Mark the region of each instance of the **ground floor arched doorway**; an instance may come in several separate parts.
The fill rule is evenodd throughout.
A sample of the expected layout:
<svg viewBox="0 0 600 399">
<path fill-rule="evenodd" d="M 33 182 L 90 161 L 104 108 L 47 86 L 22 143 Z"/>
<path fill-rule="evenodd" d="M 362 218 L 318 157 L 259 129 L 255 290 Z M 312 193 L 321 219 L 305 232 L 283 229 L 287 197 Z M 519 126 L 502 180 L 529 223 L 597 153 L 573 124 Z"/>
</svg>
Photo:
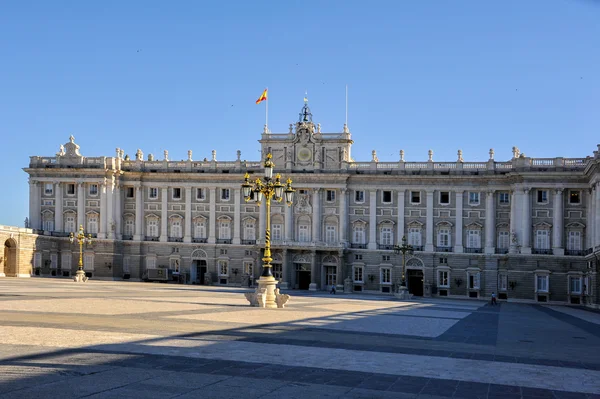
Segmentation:
<svg viewBox="0 0 600 399">
<path fill-rule="evenodd" d="M 415 257 L 410 259 L 406 263 L 406 271 L 407 287 L 410 293 L 415 296 L 423 296 L 424 290 L 424 281 L 423 262 L 418 258 Z"/>
<path fill-rule="evenodd" d="M 205 280 L 208 278 L 207 273 L 208 272 L 207 255 L 205 251 L 200 249 L 197 249 L 192 252 L 191 259 L 190 280 L 196 284 L 205 285 L 211 282 Z"/>
<path fill-rule="evenodd" d="M 4 242 L 4 252 L 3 256 L 2 265 L 3 266 L 0 270 L 4 276 L 17 276 L 17 245 L 14 239 L 10 238 Z"/>
</svg>

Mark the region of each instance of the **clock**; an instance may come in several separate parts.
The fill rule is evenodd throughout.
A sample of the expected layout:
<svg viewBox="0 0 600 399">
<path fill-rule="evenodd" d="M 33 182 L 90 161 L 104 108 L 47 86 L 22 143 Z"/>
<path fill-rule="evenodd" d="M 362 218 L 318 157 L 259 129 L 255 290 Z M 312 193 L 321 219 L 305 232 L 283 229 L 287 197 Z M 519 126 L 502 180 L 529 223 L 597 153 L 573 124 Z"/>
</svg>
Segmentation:
<svg viewBox="0 0 600 399">
<path fill-rule="evenodd" d="M 298 152 L 298 160 L 303 162 L 310 161 L 312 157 L 312 151 L 307 148 L 301 148 Z"/>
</svg>

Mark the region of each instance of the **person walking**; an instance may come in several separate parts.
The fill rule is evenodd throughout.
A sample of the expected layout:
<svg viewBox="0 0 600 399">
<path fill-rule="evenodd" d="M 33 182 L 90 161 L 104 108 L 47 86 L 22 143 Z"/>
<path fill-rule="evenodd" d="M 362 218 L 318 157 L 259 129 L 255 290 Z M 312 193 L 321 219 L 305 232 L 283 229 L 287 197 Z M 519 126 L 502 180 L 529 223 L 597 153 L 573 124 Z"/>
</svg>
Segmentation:
<svg viewBox="0 0 600 399">
<path fill-rule="evenodd" d="M 331 287 L 330 294 L 336 294 L 336 291 L 335 284 L 332 284 Z"/>
<path fill-rule="evenodd" d="M 494 292 L 492 292 L 491 299 L 491 303 L 492 305 L 496 305 L 497 303 L 496 297 L 496 293 Z"/>
</svg>

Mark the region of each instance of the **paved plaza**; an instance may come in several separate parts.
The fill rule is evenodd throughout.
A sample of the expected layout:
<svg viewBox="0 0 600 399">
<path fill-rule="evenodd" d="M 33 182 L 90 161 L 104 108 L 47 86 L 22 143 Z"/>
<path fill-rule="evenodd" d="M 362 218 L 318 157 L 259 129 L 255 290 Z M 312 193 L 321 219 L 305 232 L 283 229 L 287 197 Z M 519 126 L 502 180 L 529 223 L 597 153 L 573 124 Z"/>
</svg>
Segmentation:
<svg viewBox="0 0 600 399">
<path fill-rule="evenodd" d="M 225 287 L 203 287 L 150 283 L 90 281 L 84 284 L 58 279 L 7 279 L 0 279 L 0 398 L 316 398 L 600 398 L 600 313 L 577 308 L 508 303 L 493 306 L 483 301 L 443 299 L 419 299 L 405 303 L 381 296 L 293 292 L 288 309 L 271 310 L 249 307 L 240 289 Z"/>
</svg>

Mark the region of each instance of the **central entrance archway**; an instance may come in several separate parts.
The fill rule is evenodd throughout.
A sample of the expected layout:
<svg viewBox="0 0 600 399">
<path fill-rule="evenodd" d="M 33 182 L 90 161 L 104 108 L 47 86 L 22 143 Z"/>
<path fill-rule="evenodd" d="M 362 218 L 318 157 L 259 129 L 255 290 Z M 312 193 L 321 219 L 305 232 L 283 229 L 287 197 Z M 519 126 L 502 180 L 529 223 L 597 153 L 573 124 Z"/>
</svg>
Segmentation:
<svg viewBox="0 0 600 399">
<path fill-rule="evenodd" d="M 191 257 L 191 262 L 190 277 L 191 281 L 201 285 L 205 285 L 208 281 L 205 281 L 205 276 L 208 270 L 207 259 L 207 255 L 205 251 L 200 249 L 197 249 L 192 252 Z"/>
<path fill-rule="evenodd" d="M 5 241 L 4 246 L 2 265 L 3 266 L 0 270 L 0 275 L 5 276 L 17 276 L 17 245 L 15 239 L 10 238 Z"/>
<path fill-rule="evenodd" d="M 423 296 L 424 288 L 424 264 L 420 259 L 416 258 L 410 258 L 406 263 L 406 271 L 407 287 L 409 292 L 415 296 Z"/>
<path fill-rule="evenodd" d="M 311 282 L 311 265 L 309 257 L 304 255 L 296 255 L 293 259 L 293 264 L 294 268 L 292 285 L 294 289 L 308 290 Z"/>
</svg>

